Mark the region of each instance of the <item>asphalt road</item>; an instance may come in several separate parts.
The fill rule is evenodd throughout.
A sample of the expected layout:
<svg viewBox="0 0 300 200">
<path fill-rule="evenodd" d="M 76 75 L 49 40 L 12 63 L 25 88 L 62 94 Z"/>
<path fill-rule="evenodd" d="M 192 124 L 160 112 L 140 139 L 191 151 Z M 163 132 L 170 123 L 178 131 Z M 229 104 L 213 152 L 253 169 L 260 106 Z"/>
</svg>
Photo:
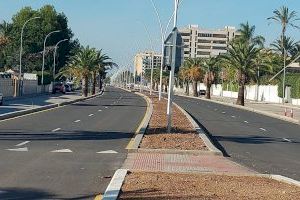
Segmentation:
<svg viewBox="0 0 300 200">
<path fill-rule="evenodd" d="M 185 109 L 188 112 L 202 125 L 212 137 L 218 148 L 223 151 L 224 155 L 230 156 L 232 160 L 262 173 L 280 174 L 300 181 L 300 126 L 295 124 L 247 111 L 236 108 L 202 100 L 194 99 L 185 97 L 175 96 L 175 102 Z"/>
<path fill-rule="evenodd" d="M 146 102 L 140 97 L 132 93 L 113 88 L 107 88 L 102 96 L 85 101 L 55 109 L 30 115 L 23 117 L 0 122 L 0 199 L 34 199 L 94 199 L 96 194 L 103 193 L 116 169 L 120 168 L 124 161 L 127 155 L 127 150 L 125 149 L 146 111 Z"/>
</svg>

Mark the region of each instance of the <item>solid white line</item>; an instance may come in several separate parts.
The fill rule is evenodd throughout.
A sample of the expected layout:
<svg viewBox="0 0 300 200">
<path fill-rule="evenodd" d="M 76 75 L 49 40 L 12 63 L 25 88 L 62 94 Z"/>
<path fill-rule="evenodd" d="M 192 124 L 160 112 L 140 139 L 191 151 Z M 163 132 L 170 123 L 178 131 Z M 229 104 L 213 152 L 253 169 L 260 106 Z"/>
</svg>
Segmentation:
<svg viewBox="0 0 300 200">
<path fill-rule="evenodd" d="M 57 129 L 53 129 L 52 132 L 55 132 L 61 130 L 61 128 L 55 128 Z"/>
<path fill-rule="evenodd" d="M 263 131 L 267 131 L 267 130 L 263 128 L 258 128 Z"/>
<path fill-rule="evenodd" d="M 292 140 L 285 138 L 283 138 L 283 140 L 288 142 L 292 142 Z"/>
<path fill-rule="evenodd" d="M 101 112 L 103 110 L 99 109 L 98 112 Z"/>
<path fill-rule="evenodd" d="M 31 141 L 26 141 L 22 142 L 14 146 L 21 146 L 26 144 L 30 142 Z"/>
<path fill-rule="evenodd" d="M 246 123 L 250 123 L 248 121 L 244 121 Z"/>
<path fill-rule="evenodd" d="M 75 120 L 74 123 L 77 123 L 81 121 L 82 120 Z"/>
<path fill-rule="evenodd" d="M 89 114 L 88 116 L 90 117 L 94 115 L 95 114 Z"/>
</svg>

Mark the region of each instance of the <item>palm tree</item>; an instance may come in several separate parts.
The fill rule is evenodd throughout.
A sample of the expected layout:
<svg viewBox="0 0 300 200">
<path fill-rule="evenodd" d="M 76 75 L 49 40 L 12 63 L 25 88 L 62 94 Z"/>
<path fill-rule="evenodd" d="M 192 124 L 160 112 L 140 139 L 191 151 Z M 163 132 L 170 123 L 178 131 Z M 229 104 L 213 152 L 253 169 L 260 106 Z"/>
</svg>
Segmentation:
<svg viewBox="0 0 300 200">
<path fill-rule="evenodd" d="M 276 51 L 283 52 L 285 48 L 285 50 L 287 55 L 293 56 L 291 55 L 295 54 L 295 50 L 297 49 L 297 45 L 299 45 L 299 42 L 295 42 L 291 37 L 284 36 L 283 41 L 284 46 L 282 46 L 282 40 L 280 39 L 275 40 L 271 45 L 274 49 Z"/>
<path fill-rule="evenodd" d="M 285 45 L 285 34 L 288 26 L 299 29 L 300 27 L 296 25 L 295 24 L 296 21 L 300 20 L 298 17 L 297 19 L 297 13 L 294 11 L 289 12 L 291 11 L 287 8 L 289 7 L 282 6 L 279 10 L 277 9 L 272 13 L 275 15 L 266 19 L 271 20 L 281 24 L 282 29 L 281 32 L 281 46 L 284 47 Z M 282 47 L 282 55 L 285 55 L 284 50 Z"/>
<path fill-rule="evenodd" d="M 241 40 L 237 40 L 232 42 L 231 41 L 227 54 L 223 55 L 220 56 L 225 66 L 229 66 L 237 71 L 237 78 L 239 87 L 238 94 L 237 104 L 240 105 L 244 106 L 244 99 L 245 85 L 247 81 L 255 72 L 255 59 L 256 59 L 259 52 L 260 52 L 261 48 L 257 48 L 255 44 L 249 44 L 249 45 L 245 43 Z"/>
<path fill-rule="evenodd" d="M 187 68 L 187 75 L 190 81 L 192 81 L 193 91 L 193 96 L 198 96 L 197 86 L 197 82 L 201 80 L 202 80 L 203 76 L 203 72 L 201 68 L 202 63 L 202 59 L 200 58 L 189 58 L 185 60 L 183 66 L 185 68 Z"/>
<path fill-rule="evenodd" d="M 9 34 L 11 30 L 11 25 L 5 21 L 4 20 L 1 24 L 0 22 L 0 47 L 2 50 L 2 47 L 8 44 L 10 40 L 9 35 Z"/>
<path fill-rule="evenodd" d="M 94 66 L 98 64 L 97 56 L 97 52 L 95 48 L 91 48 L 89 46 L 85 47 L 81 47 L 77 53 L 73 56 L 70 59 L 67 66 L 63 68 L 62 69 L 60 73 L 61 74 L 71 74 L 71 75 L 76 77 L 80 77 L 80 78 L 82 82 L 82 95 L 86 97 L 88 95 L 89 79 L 90 74 L 93 70 Z"/>
<path fill-rule="evenodd" d="M 215 81 L 217 77 L 219 69 L 217 66 L 218 60 L 218 58 L 216 57 L 210 57 L 203 60 L 202 68 L 203 68 L 205 72 L 204 81 L 203 81 L 206 86 L 206 97 L 207 99 L 211 99 L 211 86 Z"/>
<path fill-rule="evenodd" d="M 185 94 L 188 95 L 189 95 L 189 85 L 190 81 L 189 76 L 189 68 L 185 66 L 181 66 L 183 67 L 180 67 L 179 74 L 178 74 L 180 79 L 184 82 L 182 83 L 186 85 L 185 88 Z"/>
<path fill-rule="evenodd" d="M 247 22 L 245 23 L 241 23 L 239 28 L 238 31 L 240 34 L 237 38 L 248 44 L 253 44 L 258 45 L 262 47 L 263 47 L 264 41 L 265 43 L 265 38 L 262 36 L 256 36 L 254 35 L 256 27 L 254 25 L 252 26 Z"/>
</svg>

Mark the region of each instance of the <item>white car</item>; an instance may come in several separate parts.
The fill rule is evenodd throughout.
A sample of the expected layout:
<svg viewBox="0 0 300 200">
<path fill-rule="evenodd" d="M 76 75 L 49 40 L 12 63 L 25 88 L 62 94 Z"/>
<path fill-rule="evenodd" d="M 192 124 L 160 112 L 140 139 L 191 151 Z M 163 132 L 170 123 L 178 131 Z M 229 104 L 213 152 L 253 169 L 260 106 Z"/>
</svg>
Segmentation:
<svg viewBox="0 0 300 200">
<path fill-rule="evenodd" d="M 3 103 L 3 95 L 4 94 L 0 93 L 0 105 L 4 104 Z"/>
</svg>

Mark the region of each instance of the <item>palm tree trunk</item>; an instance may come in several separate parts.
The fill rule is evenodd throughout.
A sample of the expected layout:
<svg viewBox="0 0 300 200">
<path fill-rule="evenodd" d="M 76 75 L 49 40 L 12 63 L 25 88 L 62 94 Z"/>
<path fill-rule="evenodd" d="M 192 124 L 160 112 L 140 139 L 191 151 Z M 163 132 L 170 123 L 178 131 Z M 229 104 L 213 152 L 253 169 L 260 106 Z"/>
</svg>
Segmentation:
<svg viewBox="0 0 300 200">
<path fill-rule="evenodd" d="M 85 97 L 87 97 L 88 93 L 88 76 L 86 75 L 84 75 L 82 79 L 82 95 Z"/>
<path fill-rule="evenodd" d="M 189 95 L 189 81 L 186 81 L 186 90 L 185 88 L 186 92 L 185 90 L 186 95 Z"/>
<path fill-rule="evenodd" d="M 157 81 L 155 84 L 155 91 L 158 91 L 158 85 L 159 85 Z"/>
<path fill-rule="evenodd" d="M 197 81 L 193 81 L 193 95 L 194 97 L 198 97 L 197 85 Z"/>
<path fill-rule="evenodd" d="M 241 72 L 239 72 L 239 85 L 238 98 L 236 104 L 239 105 L 244 106 L 245 104 L 244 94 L 245 88 L 245 74 Z"/>
<path fill-rule="evenodd" d="M 96 76 L 96 72 L 93 72 L 93 79 L 92 92 L 93 96 L 96 92 L 96 82 L 97 84 Z"/>
<path fill-rule="evenodd" d="M 206 99 L 211 99 L 211 83 L 207 83 L 206 90 Z"/>
<path fill-rule="evenodd" d="M 166 84 L 164 85 L 165 87 L 164 88 L 164 92 L 168 93 L 166 92 L 168 92 L 168 88 Z"/>
</svg>

